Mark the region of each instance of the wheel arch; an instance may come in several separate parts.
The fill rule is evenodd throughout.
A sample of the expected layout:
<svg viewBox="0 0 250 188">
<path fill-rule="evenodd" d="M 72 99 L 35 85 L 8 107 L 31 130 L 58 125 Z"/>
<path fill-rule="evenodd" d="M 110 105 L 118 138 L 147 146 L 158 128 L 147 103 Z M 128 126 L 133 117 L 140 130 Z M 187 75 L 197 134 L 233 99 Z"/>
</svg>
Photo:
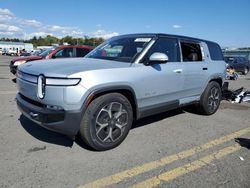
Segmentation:
<svg viewBox="0 0 250 188">
<path fill-rule="evenodd" d="M 119 93 L 125 96 L 129 101 L 132 107 L 133 111 L 133 117 L 135 121 L 138 117 L 138 107 L 136 97 L 136 95 L 133 89 L 129 86 L 123 85 L 125 86 L 115 86 L 100 88 L 93 91 L 91 93 L 87 98 L 86 103 L 87 106 L 95 99 L 105 94 L 112 93 Z"/>
<path fill-rule="evenodd" d="M 218 78 L 214 78 L 210 79 L 209 83 L 214 81 L 218 83 L 222 89 L 223 83 L 223 79 L 220 77 L 216 77 Z"/>
</svg>

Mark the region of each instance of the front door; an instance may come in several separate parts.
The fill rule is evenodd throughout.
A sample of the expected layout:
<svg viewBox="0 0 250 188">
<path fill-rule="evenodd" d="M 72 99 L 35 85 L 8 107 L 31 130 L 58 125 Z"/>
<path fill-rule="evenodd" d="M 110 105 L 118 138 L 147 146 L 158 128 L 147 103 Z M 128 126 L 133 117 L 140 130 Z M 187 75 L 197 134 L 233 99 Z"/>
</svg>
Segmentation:
<svg viewBox="0 0 250 188">
<path fill-rule="evenodd" d="M 180 58 L 179 51 L 178 40 L 174 38 L 167 38 L 163 37 L 159 38 L 147 53 L 140 64 L 135 64 L 138 75 L 144 75 L 141 80 L 139 80 L 140 83 L 136 84 L 138 97 L 139 99 L 138 104 L 139 108 L 147 109 L 168 106 L 179 105 L 179 99 L 183 97 L 183 86 L 184 82 L 183 71 L 182 63 L 180 63 Z M 166 63 L 162 64 L 155 64 L 147 66 L 143 64 L 144 61 L 148 61 L 149 57 L 155 52 L 162 53 L 166 54 L 170 60 Z"/>
</svg>

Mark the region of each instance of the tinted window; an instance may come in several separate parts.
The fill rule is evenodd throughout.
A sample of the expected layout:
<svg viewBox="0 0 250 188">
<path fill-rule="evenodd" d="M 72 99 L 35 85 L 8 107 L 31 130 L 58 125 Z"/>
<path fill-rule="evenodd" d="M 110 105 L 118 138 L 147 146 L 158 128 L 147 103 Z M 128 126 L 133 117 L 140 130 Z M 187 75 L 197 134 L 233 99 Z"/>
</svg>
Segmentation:
<svg viewBox="0 0 250 188">
<path fill-rule="evenodd" d="M 183 59 L 184 62 L 193 61 L 202 61 L 202 56 L 200 44 L 196 43 L 181 42 L 182 55 Z"/>
<path fill-rule="evenodd" d="M 242 57 L 240 58 L 241 62 L 241 63 L 245 63 L 246 62 L 246 58 Z"/>
<path fill-rule="evenodd" d="M 178 62 L 180 58 L 179 59 L 179 54 L 178 43 L 176 39 L 163 38 L 159 38 L 151 48 L 148 53 L 146 58 L 149 58 L 152 54 L 156 52 L 161 53 L 163 53 L 167 55 L 169 59 L 169 62 Z"/>
<path fill-rule="evenodd" d="M 223 60 L 222 50 L 221 49 L 219 45 L 215 43 L 209 42 L 207 42 L 207 45 L 209 50 L 210 56 L 212 60 Z"/>
<path fill-rule="evenodd" d="M 73 48 L 65 48 L 63 49 L 62 49 L 56 52 L 54 56 L 54 57 L 58 58 L 62 58 L 73 57 Z"/>
<path fill-rule="evenodd" d="M 76 48 L 76 53 L 77 55 L 75 56 L 79 57 L 83 57 L 87 54 L 88 54 L 90 50 L 82 48 Z"/>
</svg>

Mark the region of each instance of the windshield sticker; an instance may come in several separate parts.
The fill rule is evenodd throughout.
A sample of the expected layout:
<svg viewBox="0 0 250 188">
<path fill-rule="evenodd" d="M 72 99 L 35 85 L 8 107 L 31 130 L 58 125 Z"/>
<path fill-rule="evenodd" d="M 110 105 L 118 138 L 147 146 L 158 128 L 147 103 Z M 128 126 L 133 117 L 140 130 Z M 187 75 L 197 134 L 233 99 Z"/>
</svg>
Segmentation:
<svg viewBox="0 0 250 188">
<path fill-rule="evenodd" d="M 149 42 L 151 39 L 152 38 L 136 38 L 134 42 Z"/>
</svg>

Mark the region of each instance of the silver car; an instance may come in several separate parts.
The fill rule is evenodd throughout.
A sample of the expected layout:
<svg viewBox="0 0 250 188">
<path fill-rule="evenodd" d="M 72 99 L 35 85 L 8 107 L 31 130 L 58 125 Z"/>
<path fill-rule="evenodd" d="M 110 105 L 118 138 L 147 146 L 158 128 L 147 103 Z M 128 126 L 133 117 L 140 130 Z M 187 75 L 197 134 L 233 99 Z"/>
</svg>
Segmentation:
<svg viewBox="0 0 250 188">
<path fill-rule="evenodd" d="M 214 42 L 188 37 L 163 34 L 134 34 L 115 37 L 105 42 L 88 54 L 85 58 L 71 59 L 45 60 L 27 63 L 18 68 L 17 77 L 18 93 L 16 97 L 18 107 L 26 117 L 46 128 L 69 136 L 73 139 L 79 132 L 84 142 L 96 150 L 106 150 L 118 146 L 126 137 L 134 120 L 183 106 L 193 104 L 199 113 L 210 115 L 216 112 L 220 104 L 221 96 L 221 91 L 226 73 L 226 65 L 224 61 L 220 46 Z"/>
</svg>

